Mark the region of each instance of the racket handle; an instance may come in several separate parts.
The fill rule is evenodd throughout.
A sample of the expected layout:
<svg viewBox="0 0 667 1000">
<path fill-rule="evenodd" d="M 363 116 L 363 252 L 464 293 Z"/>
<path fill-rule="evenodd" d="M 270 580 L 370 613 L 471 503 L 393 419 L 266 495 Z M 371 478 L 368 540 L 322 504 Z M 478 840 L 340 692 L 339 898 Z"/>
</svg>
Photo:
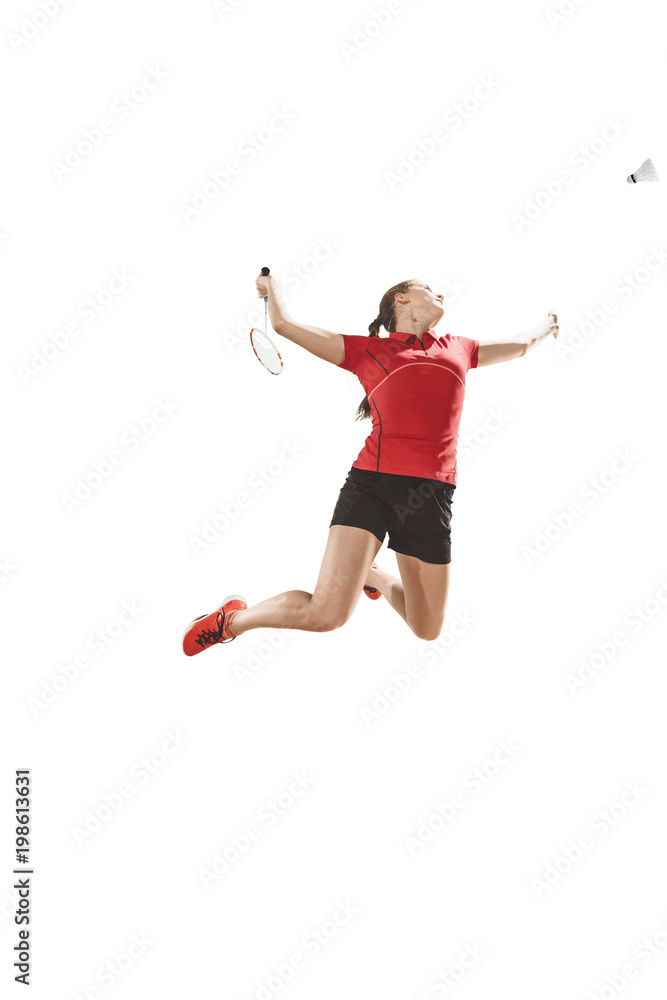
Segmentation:
<svg viewBox="0 0 667 1000">
<path fill-rule="evenodd" d="M 261 270 L 261 274 L 264 276 L 268 276 L 270 273 L 270 269 L 267 267 L 262 267 Z"/>
</svg>

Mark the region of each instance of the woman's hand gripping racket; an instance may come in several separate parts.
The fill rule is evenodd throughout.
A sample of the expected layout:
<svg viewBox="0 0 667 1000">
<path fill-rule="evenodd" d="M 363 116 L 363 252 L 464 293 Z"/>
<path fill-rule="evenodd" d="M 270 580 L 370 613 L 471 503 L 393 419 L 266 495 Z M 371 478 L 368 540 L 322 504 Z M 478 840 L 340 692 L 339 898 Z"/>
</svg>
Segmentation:
<svg viewBox="0 0 667 1000">
<path fill-rule="evenodd" d="M 281 373 L 283 366 L 281 355 L 267 334 L 268 296 L 268 290 L 266 282 L 262 282 L 262 277 L 266 278 L 270 273 L 269 267 L 262 267 L 260 275 L 257 279 L 256 284 L 260 297 L 264 298 L 265 311 L 264 316 L 264 331 L 254 328 L 250 331 L 250 340 L 255 355 L 262 365 L 272 374 L 276 375 Z M 266 290 L 267 294 L 263 295 Z"/>
</svg>

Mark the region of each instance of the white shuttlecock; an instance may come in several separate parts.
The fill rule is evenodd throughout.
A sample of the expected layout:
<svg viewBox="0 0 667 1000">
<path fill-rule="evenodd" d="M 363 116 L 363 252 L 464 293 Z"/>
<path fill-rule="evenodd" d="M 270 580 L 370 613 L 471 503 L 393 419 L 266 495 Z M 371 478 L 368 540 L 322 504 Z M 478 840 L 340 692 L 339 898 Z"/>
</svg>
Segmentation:
<svg viewBox="0 0 667 1000">
<path fill-rule="evenodd" d="M 636 171 L 627 177 L 627 182 L 631 184 L 643 181 L 649 181 L 653 182 L 659 180 L 658 175 L 651 159 L 647 159 Z"/>
</svg>

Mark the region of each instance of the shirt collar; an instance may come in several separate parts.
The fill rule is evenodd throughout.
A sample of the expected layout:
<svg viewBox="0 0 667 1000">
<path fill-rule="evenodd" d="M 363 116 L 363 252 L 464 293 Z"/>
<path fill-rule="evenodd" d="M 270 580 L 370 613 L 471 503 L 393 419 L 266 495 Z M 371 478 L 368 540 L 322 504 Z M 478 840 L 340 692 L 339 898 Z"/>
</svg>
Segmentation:
<svg viewBox="0 0 667 1000">
<path fill-rule="evenodd" d="M 404 332 L 390 332 L 389 337 L 393 339 L 397 339 L 407 344 L 411 344 L 418 339 L 415 334 L 408 334 Z M 432 340 L 436 340 L 433 330 L 427 330 L 423 335 L 423 339 L 429 338 Z"/>
</svg>

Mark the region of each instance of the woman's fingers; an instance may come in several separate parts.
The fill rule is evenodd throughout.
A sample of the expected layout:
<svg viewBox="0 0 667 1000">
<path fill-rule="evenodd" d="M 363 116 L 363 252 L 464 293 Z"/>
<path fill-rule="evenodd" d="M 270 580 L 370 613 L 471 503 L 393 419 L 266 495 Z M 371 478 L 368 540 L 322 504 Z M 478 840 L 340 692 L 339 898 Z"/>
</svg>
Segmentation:
<svg viewBox="0 0 667 1000">
<path fill-rule="evenodd" d="M 559 331 L 558 323 L 558 319 L 557 314 L 553 313 L 548 313 L 551 321 L 549 328 L 549 332 L 557 339 Z"/>
<path fill-rule="evenodd" d="M 256 286 L 259 297 L 263 298 L 268 296 L 269 284 L 271 280 L 271 276 L 265 276 L 260 273 L 256 280 Z"/>
</svg>

